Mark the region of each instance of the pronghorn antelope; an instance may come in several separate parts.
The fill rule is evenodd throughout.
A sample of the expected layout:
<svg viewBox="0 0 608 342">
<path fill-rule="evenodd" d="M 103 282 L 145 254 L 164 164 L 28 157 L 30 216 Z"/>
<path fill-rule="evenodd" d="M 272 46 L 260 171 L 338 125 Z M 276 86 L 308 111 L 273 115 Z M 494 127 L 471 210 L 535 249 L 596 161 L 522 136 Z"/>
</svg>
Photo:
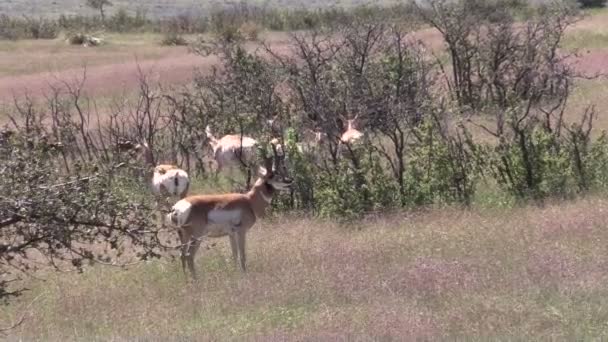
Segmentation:
<svg viewBox="0 0 608 342">
<path fill-rule="evenodd" d="M 257 219 L 263 216 L 266 208 L 270 203 L 276 191 L 288 190 L 293 181 L 284 176 L 284 172 L 277 172 L 273 158 L 265 158 L 265 167 L 260 167 L 259 178 L 248 192 L 244 194 L 237 193 L 206 195 L 195 195 L 189 196 L 177 202 L 165 219 L 171 225 L 175 226 L 178 230 L 181 243 L 181 260 L 184 274 L 187 266 L 192 276 L 196 279 L 196 274 L 194 266 L 194 258 L 203 238 L 229 236 L 234 262 L 239 264 L 242 271 L 246 272 L 246 258 L 245 251 L 246 235 L 249 229 L 255 224 Z M 275 160 L 277 156 L 275 152 Z"/>
<path fill-rule="evenodd" d="M 185 171 L 172 164 L 155 164 L 153 154 L 148 144 L 144 143 L 135 145 L 134 149 L 142 155 L 146 166 L 146 179 L 151 179 L 152 190 L 156 198 L 157 205 L 160 209 L 168 208 L 167 199 L 171 197 L 181 199 L 186 197 L 190 183 L 188 175 Z"/>
<path fill-rule="evenodd" d="M 208 139 L 213 151 L 213 156 L 217 164 L 217 173 L 229 166 L 241 162 L 241 164 L 247 164 L 248 161 L 254 160 L 256 151 L 255 150 L 258 145 L 258 141 L 248 136 L 240 135 L 226 135 L 219 139 L 216 138 L 212 132 L 210 126 L 207 126 L 205 130 Z"/>
<path fill-rule="evenodd" d="M 365 135 L 358 129 L 358 115 L 351 119 L 347 119 L 347 127 L 343 134 L 342 134 L 340 138 L 340 142 L 346 144 L 351 144 L 361 139 Z"/>
<path fill-rule="evenodd" d="M 327 140 L 328 134 L 318 129 L 312 130 L 313 135 L 313 139 L 308 141 L 301 142 L 297 144 L 298 151 L 301 153 L 311 153 L 318 149 Z"/>
<path fill-rule="evenodd" d="M 220 172 L 229 166 L 234 165 L 238 163 L 247 169 L 247 186 L 249 186 L 251 179 L 251 168 L 254 167 L 254 162 L 256 159 L 256 150 L 259 146 L 257 139 L 242 135 L 226 135 L 219 139 L 216 138 L 208 125 L 205 130 L 213 151 L 214 158 L 217 164 L 216 173 Z M 270 140 L 270 144 L 280 157 L 285 153 L 283 147 L 277 138 Z M 272 126 L 272 119 L 267 122 Z"/>
</svg>

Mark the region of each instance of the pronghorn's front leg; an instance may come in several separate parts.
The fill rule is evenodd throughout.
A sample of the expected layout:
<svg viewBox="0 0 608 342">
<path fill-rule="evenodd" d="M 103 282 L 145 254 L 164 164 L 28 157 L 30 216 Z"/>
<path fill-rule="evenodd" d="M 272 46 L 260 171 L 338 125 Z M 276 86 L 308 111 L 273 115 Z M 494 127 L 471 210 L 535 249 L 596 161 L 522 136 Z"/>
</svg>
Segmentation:
<svg viewBox="0 0 608 342">
<path fill-rule="evenodd" d="M 194 280 L 197 280 L 197 276 L 194 265 L 194 258 L 200 246 L 201 242 L 201 238 L 192 237 L 189 242 L 188 245 L 188 254 L 186 258 L 187 264 L 192 276 Z"/>
<path fill-rule="evenodd" d="M 236 240 L 238 248 L 238 254 L 240 263 L 240 267 L 242 272 L 246 272 L 246 260 L 245 249 L 246 231 L 242 230 L 238 230 L 236 234 Z"/>
<path fill-rule="evenodd" d="M 162 196 L 157 194 L 155 197 L 156 213 L 158 217 L 159 225 L 161 228 L 165 226 L 165 220 L 164 222 L 165 212 L 166 202 L 163 201 Z"/>
<path fill-rule="evenodd" d="M 190 236 L 184 229 L 180 228 L 177 229 L 180 241 L 180 256 L 182 267 L 183 272 L 187 277 L 186 266 L 186 258 L 188 251 L 189 246 Z"/>
<path fill-rule="evenodd" d="M 233 259 L 235 266 L 236 266 L 238 262 L 238 253 L 236 237 L 236 233 L 234 232 L 233 232 L 229 235 L 232 254 Z"/>
</svg>

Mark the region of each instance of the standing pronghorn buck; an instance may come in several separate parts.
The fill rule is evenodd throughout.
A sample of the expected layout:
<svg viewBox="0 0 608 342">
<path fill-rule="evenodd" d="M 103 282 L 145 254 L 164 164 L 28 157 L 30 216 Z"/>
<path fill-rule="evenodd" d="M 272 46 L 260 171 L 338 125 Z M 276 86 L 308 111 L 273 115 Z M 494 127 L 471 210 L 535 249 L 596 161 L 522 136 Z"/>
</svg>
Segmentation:
<svg viewBox="0 0 608 342">
<path fill-rule="evenodd" d="M 162 164 L 156 165 L 153 154 L 148 144 L 144 142 L 136 145 L 134 149 L 142 155 L 146 168 L 146 179 L 151 179 L 151 184 L 153 193 L 156 198 L 156 203 L 159 210 L 169 209 L 167 201 L 170 198 L 177 198 L 181 199 L 186 197 L 190 184 L 188 174 L 183 170 L 172 164 Z"/>
<path fill-rule="evenodd" d="M 229 236 L 234 262 L 239 264 L 242 271 L 246 272 L 246 256 L 245 252 L 246 236 L 249 229 L 255 224 L 257 219 L 263 216 L 273 197 L 277 191 L 284 191 L 289 189 L 293 181 L 285 176 L 285 169 L 275 151 L 275 158 L 265 158 L 264 162 L 265 166 L 259 168 L 259 177 L 251 189 L 246 193 L 195 195 L 189 196 L 177 202 L 166 217 L 167 222 L 178 229 L 181 242 L 181 260 L 184 274 L 187 266 L 192 276 L 196 280 L 196 274 L 194 266 L 194 258 L 204 237 L 218 237 Z"/>
</svg>

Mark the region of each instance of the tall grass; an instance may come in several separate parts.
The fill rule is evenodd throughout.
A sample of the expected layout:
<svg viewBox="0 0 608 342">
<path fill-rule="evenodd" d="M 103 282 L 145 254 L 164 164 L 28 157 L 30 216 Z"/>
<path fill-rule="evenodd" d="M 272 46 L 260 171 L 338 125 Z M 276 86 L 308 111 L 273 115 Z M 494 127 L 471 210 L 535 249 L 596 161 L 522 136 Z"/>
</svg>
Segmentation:
<svg viewBox="0 0 608 342">
<path fill-rule="evenodd" d="M 572 202 L 508 209 L 473 209 L 464 211 L 449 207 L 371 218 L 346 226 L 299 217 L 283 217 L 260 222 L 250 233 L 249 273 L 243 275 L 233 267 L 227 242 L 222 240 L 200 254 L 198 265 L 202 278 L 199 284 L 191 284 L 186 281 L 177 262 L 157 261 L 135 266 L 127 270 L 94 267 L 83 274 L 58 274 L 40 282 L 32 282 L 32 291 L 0 313 L 0 322 L 10 322 L 27 313 L 24 324 L 11 332 L 8 340 L 224 340 L 228 339 L 281 340 L 396 340 L 456 338 L 465 339 L 583 340 L 608 338 L 608 306 L 605 282 L 608 278 L 608 261 L 604 247 L 607 242 L 608 201 L 602 197 L 591 197 Z"/>
</svg>

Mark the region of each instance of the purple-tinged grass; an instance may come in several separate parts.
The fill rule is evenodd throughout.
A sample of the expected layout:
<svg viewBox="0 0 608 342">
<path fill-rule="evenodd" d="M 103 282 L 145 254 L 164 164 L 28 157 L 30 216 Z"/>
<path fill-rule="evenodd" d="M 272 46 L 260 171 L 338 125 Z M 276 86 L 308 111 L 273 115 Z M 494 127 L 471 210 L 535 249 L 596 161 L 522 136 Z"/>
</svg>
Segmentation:
<svg viewBox="0 0 608 342">
<path fill-rule="evenodd" d="M 31 281 L 32 291 L 0 312 L 0 321 L 8 323 L 17 319 L 33 298 L 40 297 L 30 309 L 23 325 L 10 332 L 10 339 L 39 340 L 226 340 L 293 341 L 483 339 L 608 339 L 608 229 L 608 199 L 596 196 L 568 202 L 547 203 L 543 208 L 531 206 L 506 209 L 462 209 L 450 207 L 398 213 L 371 218 L 346 226 L 319 220 L 291 217 L 262 221 L 250 232 L 248 243 L 248 274 L 242 274 L 233 266 L 227 241 L 219 240 L 217 246 L 202 252 L 196 262 L 202 279 L 196 285 L 187 282 L 177 261 L 160 260 L 123 270 L 93 266 L 80 275 L 70 273 L 52 277 L 46 282 Z"/>
</svg>

